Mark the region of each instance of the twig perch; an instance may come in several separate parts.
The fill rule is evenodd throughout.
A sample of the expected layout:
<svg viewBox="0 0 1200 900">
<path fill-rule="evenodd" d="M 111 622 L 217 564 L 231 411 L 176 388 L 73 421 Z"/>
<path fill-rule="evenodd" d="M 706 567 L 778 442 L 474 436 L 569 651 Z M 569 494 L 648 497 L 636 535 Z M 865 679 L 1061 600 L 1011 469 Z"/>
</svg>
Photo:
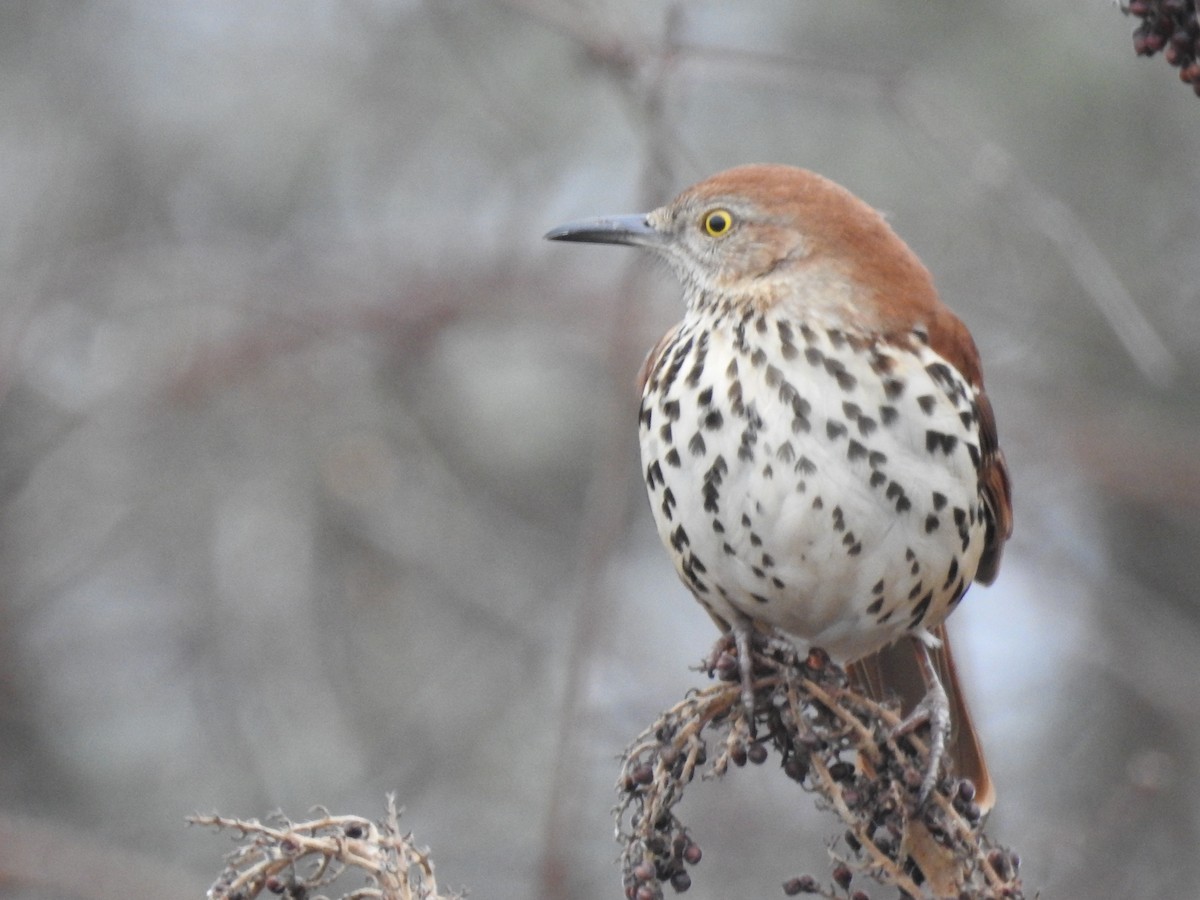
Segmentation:
<svg viewBox="0 0 1200 900">
<path fill-rule="evenodd" d="M 719 654 L 708 670 L 721 679 L 670 708 L 626 751 L 618 784 L 617 833 L 621 842 L 625 895 L 630 900 L 659 900 L 666 884 L 681 892 L 691 885 L 690 867 L 699 861 L 702 852 L 674 810 L 699 769 L 704 777 L 719 777 L 749 761 L 761 765 L 774 750 L 785 773 L 841 819 L 847 831 L 830 846 L 835 863 L 828 886 L 807 875 L 786 882 L 783 892 L 835 898 L 867 898 L 867 893 L 848 891 L 856 873 L 900 890 L 912 898 L 1022 899 L 1017 855 L 994 845 L 981 830 L 981 817 L 970 782 L 954 780 L 943 766 L 934 794 L 918 808 L 916 798 L 927 760 L 926 747 L 912 735 L 893 738 L 900 719 L 895 711 L 851 690 L 843 672 L 818 650 L 801 660 L 790 646 L 775 642 L 753 649 L 755 708 L 752 722 L 741 702 L 736 660 L 730 665 L 731 648 Z"/>
</svg>

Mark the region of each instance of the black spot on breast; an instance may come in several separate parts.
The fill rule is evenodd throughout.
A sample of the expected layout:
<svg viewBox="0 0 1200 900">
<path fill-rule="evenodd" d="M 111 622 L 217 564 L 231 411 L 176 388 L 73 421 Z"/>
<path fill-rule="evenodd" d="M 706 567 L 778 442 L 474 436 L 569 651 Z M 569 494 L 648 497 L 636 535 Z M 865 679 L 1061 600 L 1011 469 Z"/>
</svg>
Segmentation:
<svg viewBox="0 0 1200 900">
<path fill-rule="evenodd" d="M 860 554 L 862 550 L 862 546 L 861 542 L 856 542 L 848 548 L 847 553 L 850 556 L 856 556 Z"/>
<path fill-rule="evenodd" d="M 846 338 L 843 332 L 837 329 L 832 329 L 827 329 L 827 334 L 831 344 L 836 348 L 840 348 L 846 345 Z"/>
<path fill-rule="evenodd" d="M 933 507 L 935 511 L 941 511 L 946 506 L 948 501 L 946 496 L 940 492 L 934 491 L 931 496 Z"/>
<path fill-rule="evenodd" d="M 921 599 L 913 609 L 908 627 L 912 629 L 916 628 L 921 622 L 929 608 L 932 598 L 932 590 L 924 596 Z"/>
<path fill-rule="evenodd" d="M 888 480 L 886 474 L 881 471 L 876 470 L 871 473 L 869 480 L 870 487 L 878 487 L 885 483 Z"/>
<path fill-rule="evenodd" d="M 952 453 L 957 444 L 958 440 L 956 436 L 939 432 L 932 430 L 926 430 L 926 449 L 930 454 L 935 453 L 940 449 L 944 454 L 948 455 Z"/>
<path fill-rule="evenodd" d="M 892 378 L 884 379 L 883 384 L 885 395 L 890 400 L 896 400 L 903 392 L 906 384 L 901 380 Z"/>
<path fill-rule="evenodd" d="M 793 470 L 799 473 L 807 475 L 815 474 L 817 470 L 816 465 L 807 456 L 802 455 L 797 462 Z"/>
<path fill-rule="evenodd" d="M 776 451 L 776 458 L 781 462 L 786 464 L 792 462 L 795 457 L 795 451 L 790 441 L 786 441 L 778 447 Z"/>
<path fill-rule="evenodd" d="M 844 413 L 849 420 L 856 420 L 861 414 L 861 408 L 856 404 L 849 401 L 844 401 L 842 405 Z"/>
<path fill-rule="evenodd" d="M 896 502 L 896 512 L 905 512 L 911 509 L 911 501 L 905 496 L 900 496 Z"/>
<path fill-rule="evenodd" d="M 953 582 L 957 578 L 959 570 L 959 564 L 956 555 L 951 561 L 946 579 L 943 585 L 943 590 L 947 589 Z"/>
<path fill-rule="evenodd" d="M 765 371 L 765 380 L 769 387 L 778 387 L 783 380 L 783 375 L 780 369 L 773 365 L 768 365 Z"/>
<path fill-rule="evenodd" d="M 673 518 L 673 509 L 676 505 L 676 501 L 673 493 L 669 487 L 664 490 L 661 508 L 665 518 L 669 521 Z"/>
<path fill-rule="evenodd" d="M 951 368 L 946 364 L 939 362 L 934 362 L 924 368 L 934 382 L 939 384 L 944 390 L 951 391 L 956 391 L 957 381 Z"/>
<path fill-rule="evenodd" d="M 924 524 L 925 532 L 928 534 L 933 532 L 939 527 L 940 521 L 936 515 L 931 513 L 926 518 Z"/>
<path fill-rule="evenodd" d="M 839 505 L 834 507 L 831 512 L 834 530 L 841 531 L 845 530 L 844 514 L 842 509 Z"/>
<path fill-rule="evenodd" d="M 771 581 L 772 585 L 778 589 L 783 589 L 785 585 L 784 581 L 780 578 L 776 576 L 772 576 Z"/>
<path fill-rule="evenodd" d="M 867 437 L 877 429 L 877 423 L 873 418 L 863 415 L 858 418 L 857 423 L 860 435 Z"/>
<path fill-rule="evenodd" d="M 903 488 L 895 481 L 891 481 L 888 486 L 885 495 L 888 499 L 892 499 L 903 496 L 904 494 Z"/>
<path fill-rule="evenodd" d="M 845 424 L 834 420 L 828 420 L 826 430 L 828 438 L 832 440 L 845 436 L 849 433 Z"/>
<path fill-rule="evenodd" d="M 757 602 L 762 604 L 766 604 L 770 602 L 768 598 L 759 594 L 755 593 L 751 593 L 750 596 Z"/>
<path fill-rule="evenodd" d="M 853 390 L 857 383 L 857 379 L 847 371 L 843 363 L 839 360 L 831 358 L 827 358 L 824 365 L 827 372 L 834 377 L 840 388 L 847 392 Z"/>
<path fill-rule="evenodd" d="M 711 403 L 713 395 L 713 388 L 710 386 L 699 392 L 697 396 L 697 400 L 698 406 L 702 407 L 707 406 Z"/>
<path fill-rule="evenodd" d="M 746 528 L 750 527 L 752 523 L 750 518 L 748 514 L 743 514 L 741 521 L 741 525 Z"/>
<path fill-rule="evenodd" d="M 639 422 L 642 427 L 649 428 L 652 423 L 652 409 L 643 402 L 639 411 Z"/>
<path fill-rule="evenodd" d="M 755 532 L 751 531 L 749 535 L 750 545 L 756 547 L 760 547 L 762 544 L 762 540 L 760 536 Z"/>
<path fill-rule="evenodd" d="M 662 408 L 665 415 L 672 421 L 678 420 L 680 413 L 680 405 L 678 400 L 669 400 L 663 404 Z"/>
<path fill-rule="evenodd" d="M 769 479 L 773 478 L 773 468 L 769 462 L 762 468 L 762 474 L 765 479 Z"/>
<path fill-rule="evenodd" d="M 898 411 L 894 406 L 888 405 L 881 405 L 879 409 L 881 421 L 885 426 L 889 426 L 895 423 L 898 419 Z"/>
<path fill-rule="evenodd" d="M 668 465 L 677 468 L 681 466 L 681 460 L 677 449 L 673 447 L 666 453 L 664 458 Z"/>
<path fill-rule="evenodd" d="M 684 527 L 681 523 L 671 534 L 669 539 L 671 545 L 677 552 L 681 552 L 684 547 L 690 544 L 688 536 Z"/>
<path fill-rule="evenodd" d="M 734 548 L 727 542 L 722 544 L 722 549 L 728 556 L 734 556 L 735 552 Z"/>
<path fill-rule="evenodd" d="M 725 533 L 725 528 L 719 519 L 714 518 L 712 524 L 714 533 L 722 534 Z"/>
<path fill-rule="evenodd" d="M 823 365 L 825 359 L 824 354 L 816 347 L 810 346 L 805 349 L 805 358 L 812 366 L 819 366 Z"/>
<path fill-rule="evenodd" d="M 867 613 L 871 615 L 878 613 L 882 606 L 884 597 L 880 596 L 867 607 Z"/>
<path fill-rule="evenodd" d="M 818 496 L 813 499 L 812 505 L 813 510 L 819 510 L 823 509 L 824 504 L 822 498 Z"/>
<path fill-rule="evenodd" d="M 734 326 L 734 348 L 740 352 L 745 352 L 746 348 L 745 331 L 746 333 L 746 320 L 744 318 Z"/>
<path fill-rule="evenodd" d="M 666 484 L 659 461 L 655 460 L 647 466 L 646 475 L 647 484 L 650 489 L 654 488 L 656 484 Z"/>
<path fill-rule="evenodd" d="M 760 367 L 765 363 L 767 358 L 765 351 L 760 346 L 751 353 L 750 360 L 753 367 Z"/>
<path fill-rule="evenodd" d="M 805 341 L 810 344 L 817 341 L 817 336 L 815 332 L 811 327 L 804 323 L 800 323 L 800 330 Z"/>
<path fill-rule="evenodd" d="M 870 451 L 868 459 L 869 465 L 873 468 L 878 468 L 887 462 L 887 456 L 883 453 L 879 451 Z"/>
<path fill-rule="evenodd" d="M 932 395 L 925 394 L 917 398 L 918 405 L 925 414 L 929 415 L 933 413 L 936 407 L 936 398 Z"/>
<path fill-rule="evenodd" d="M 764 315 L 759 314 L 755 321 L 755 329 L 760 334 L 765 334 L 768 326 Z"/>
<path fill-rule="evenodd" d="M 981 467 L 981 457 L 979 449 L 975 444 L 967 443 L 965 445 L 974 468 L 977 470 Z"/>
<path fill-rule="evenodd" d="M 685 380 L 686 385 L 694 388 L 698 385 L 699 381 L 703 374 L 707 352 L 708 338 L 708 332 L 703 332 L 697 344 L 695 357 L 691 368 Z"/>
<path fill-rule="evenodd" d="M 718 429 L 723 425 L 723 417 L 719 409 L 712 409 L 706 415 L 703 421 L 703 427 L 710 431 Z"/>
<path fill-rule="evenodd" d="M 779 320 L 777 323 L 777 329 L 780 341 L 781 352 L 784 359 L 789 360 L 796 358 L 799 352 L 794 343 L 794 337 L 793 332 L 789 324 L 785 321 Z"/>
<path fill-rule="evenodd" d="M 794 433 L 807 432 L 811 431 L 811 426 L 808 416 L 811 411 L 811 404 L 806 400 L 798 395 L 791 399 L 793 415 L 792 429 Z"/>
<path fill-rule="evenodd" d="M 972 413 L 964 412 L 959 414 L 960 419 L 965 429 L 970 430 L 975 422 L 975 417 Z"/>
<path fill-rule="evenodd" d="M 885 589 L 885 579 L 881 579 L 872 587 L 872 594 L 882 594 Z"/>
<path fill-rule="evenodd" d="M 695 456 L 703 456 L 706 451 L 706 446 L 703 437 L 698 430 L 693 436 L 689 442 L 688 447 L 690 453 Z"/>
<path fill-rule="evenodd" d="M 738 452 L 739 459 L 746 461 L 752 461 L 754 457 L 754 446 L 758 438 L 757 425 L 753 420 L 743 431 L 741 437 L 741 441 Z"/>
<path fill-rule="evenodd" d="M 667 422 L 661 427 L 659 432 L 661 440 L 666 444 L 670 445 L 673 441 L 673 437 L 672 426 L 670 422 Z"/>
<path fill-rule="evenodd" d="M 923 588 L 923 582 L 918 581 L 913 587 L 908 594 L 908 599 L 911 600 L 916 598 Z"/>
<path fill-rule="evenodd" d="M 867 457 L 868 453 L 867 448 L 857 440 L 851 439 L 848 444 L 847 455 L 848 459 L 852 461 Z"/>
<path fill-rule="evenodd" d="M 740 409 L 743 389 L 739 379 L 734 378 L 731 382 L 727 391 L 727 398 L 737 407 Z"/>
</svg>

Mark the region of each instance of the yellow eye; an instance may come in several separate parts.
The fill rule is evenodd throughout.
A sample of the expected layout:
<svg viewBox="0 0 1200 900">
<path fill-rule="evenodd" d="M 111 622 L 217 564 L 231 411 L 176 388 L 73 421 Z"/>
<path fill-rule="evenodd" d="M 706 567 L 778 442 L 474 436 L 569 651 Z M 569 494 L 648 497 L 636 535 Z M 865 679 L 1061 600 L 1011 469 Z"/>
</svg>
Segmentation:
<svg viewBox="0 0 1200 900">
<path fill-rule="evenodd" d="M 706 234 L 713 237 L 718 237 L 726 233 L 733 227 L 733 215 L 726 209 L 715 209 L 705 214 L 702 221 L 702 226 Z"/>
</svg>

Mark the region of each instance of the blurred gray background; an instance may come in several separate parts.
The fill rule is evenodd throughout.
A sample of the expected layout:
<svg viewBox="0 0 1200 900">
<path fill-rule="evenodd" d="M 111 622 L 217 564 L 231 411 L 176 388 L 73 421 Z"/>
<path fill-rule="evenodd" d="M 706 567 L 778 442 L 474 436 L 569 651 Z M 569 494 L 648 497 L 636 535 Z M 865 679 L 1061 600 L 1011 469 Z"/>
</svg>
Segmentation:
<svg viewBox="0 0 1200 900">
<path fill-rule="evenodd" d="M 691 671 L 716 635 L 660 550 L 639 484 L 633 381 L 643 353 L 682 312 L 672 279 L 626 250 L 548 244 L 540 235 L 568 218 L 652 208 L 710 172 L 750 160 L 794 163 L 828 174 L 886 212 L 977 336 L 1015 484 L 1016 531 L 997 585 L 973 590 L 951 622 L 1001 795 L 989 831 L 1021 853 L 1026 887 L 1046 898 L 1195 896 L 1200 846 L 1200 463 L 1200 102 L 1163 62 L 1133 57 L 1130 20 L 1112 2 L 894 3 L 483 0 L 302 2 L 160 0 L 154 4 L 25 2 L 0 9 L 0 898 L 199 897 L 217 875 L 229 839 L 183 825 L 192 811 L 303 818 L 314 803 L 377 818 L 393 789 L 419 842 L 432 846 L 442 884 L 496 900 L 620 897 L 610 814 L 619 749 L 702 676 Z M 689 897 L 775 897 L 788 876 L 827 871 L 824 840 L 841 829 L 770 766 L 692 789 L 684 811 L 705 854 Z"/>
</svg>

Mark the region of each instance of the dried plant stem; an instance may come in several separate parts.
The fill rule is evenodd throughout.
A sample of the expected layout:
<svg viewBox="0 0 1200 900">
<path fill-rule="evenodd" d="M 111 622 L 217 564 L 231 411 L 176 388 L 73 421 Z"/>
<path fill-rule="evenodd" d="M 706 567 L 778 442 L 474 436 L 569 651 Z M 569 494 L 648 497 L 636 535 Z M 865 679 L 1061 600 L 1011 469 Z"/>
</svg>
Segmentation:
<svg viewBox="0 0 1200 900">
<path fill-rule="evenodd" d="M 818 650 L 801 660 L 790 645 L 770 640 L 753 649 L 754 711 L 751 717 L 742 701 L 736 666 L 727 664 L 733 644 L 719 645 L 709 669 L 729 678 L 694 692 L 662 714 L 626 751 L 618 786 L 617 829 L 622 844 L 625 894 L 631 900 L 659 900 L 667 883 L 679 892 L 691 886 L 690 869 L 702 855 L 690 829 L 676 816 L 676 806 L 699 769 L 704 777 L 719 777 L 747 762 L 764 763 L 773 747 L 786 774 L 841 819 L 846 832 L 831 843 L 834 888 L 805 875 L 787 882 L 784 892 L 843 897 L 855 872 L 916 898 L 1022 898 L 1016 855 L 993 845 L 982 830 L 972 784 L 954 779 L 943 768 L 933 795 L 921 804 L 916 797 L 928 762 L 927 746 L 911 734 L 895 737 L 901 721 L 896 711 L 851 689 L 843 672 Z"/>
<path fill-rule="evenodd" d="M 208 892 L 209 900 L 249 900 L 265 892 L 287 898 L 312 898 L 317 890 L 328 887 L 343 874 L 352 871 L 365 875 L 369 885 L 341 895 L 342 900 L 444 900 L 438 890 L 432 861 L 428 852 L 415 846 L 411 834 L 400 833 L 394 797 L 388 795 L 386 819 L 377 823 L 354 815 L 326 815 L 298 824 L 277 813 L 272 824 L 215 815 L 189 817 L 190 823 L 239 833 L 239 846 L 228 856 L 226 868 Z"/>
</svg>

